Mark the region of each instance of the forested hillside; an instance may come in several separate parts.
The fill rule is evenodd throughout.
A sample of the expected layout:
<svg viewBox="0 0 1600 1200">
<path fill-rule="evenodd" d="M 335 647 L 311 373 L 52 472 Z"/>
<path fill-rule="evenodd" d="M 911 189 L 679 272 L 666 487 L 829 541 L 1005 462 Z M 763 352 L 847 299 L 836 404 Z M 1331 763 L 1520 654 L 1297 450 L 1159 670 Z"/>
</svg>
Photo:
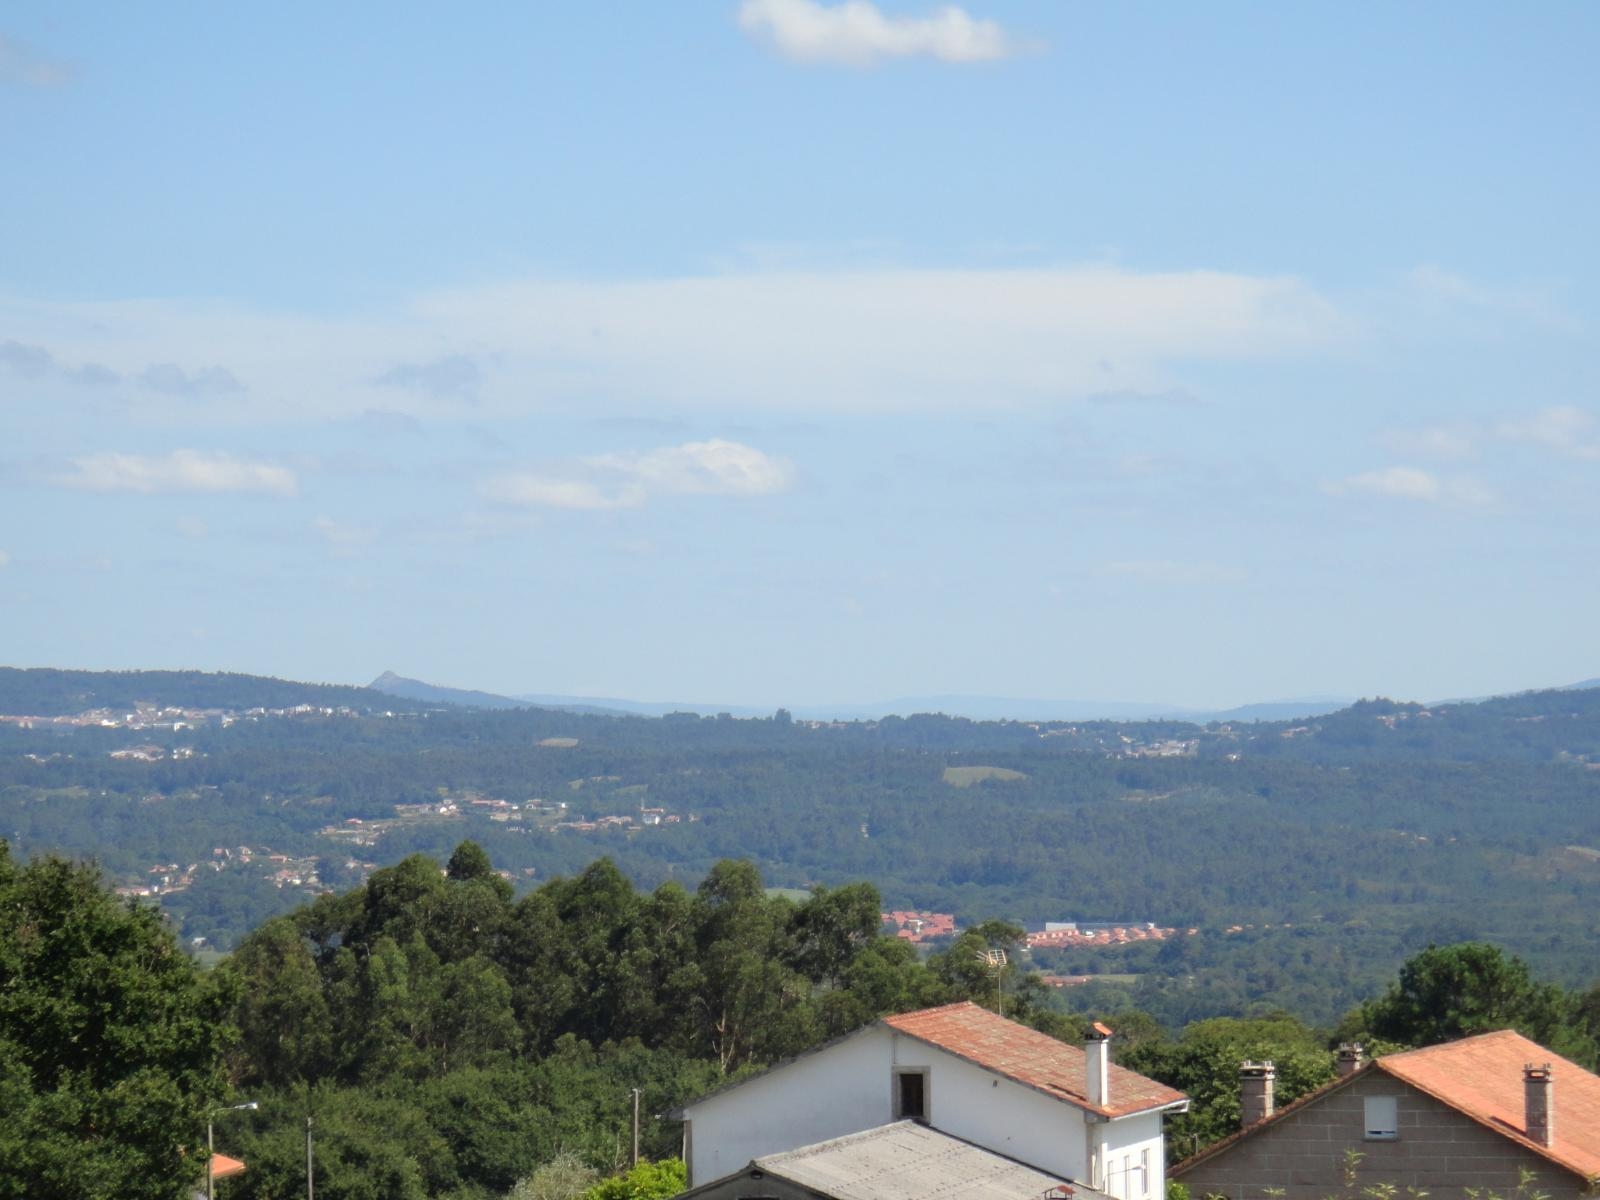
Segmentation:
<svg viewBox="0 0 1600 1200">
<path fill-rule="evenodd" d="M 483 844 L 517 890 L 578 872 L 604 854 L 637 886 L 695 885 L 720 858 L 750 858 L 771 884 L 801 889 L 870 879 L 890 907 L 953 912 L 962 925 L 984 920 L 1154 923 L 1176 934 L 1120 947 L 1041 951 L 1040 966 L 1093 980 L 1060 996 L 1073 1009 L 1140 1007 L 1173 1022 L 1276 1005 L 1325 1023 L 1376 991 L 1406 956 L 1432 941 L 1489 938 L 1572 987 L 1588 982 L 1600 918 L 1600 690 L 1547 692 L 1430 710 L 1376 700 L 1300 724 L 1063 723 L 979 722 L 935 716 L 838 723 L 677 716 L 651 719 L 547 711 L 283 712 L 126 727 L 0 724 L 0 830 L 18 852 L 93 856 L 123 888 L 152 891 L 188 937 L 220 951 L 267 918 L 418 852 L 444 858 L 465 837 Z M 164 702 L 157 676 L 99 677 L 70 684 L 85 695 L 122 687 Z M 253 681 L 237 702 L 261 700 L 276 681 Z"/>
</svg>

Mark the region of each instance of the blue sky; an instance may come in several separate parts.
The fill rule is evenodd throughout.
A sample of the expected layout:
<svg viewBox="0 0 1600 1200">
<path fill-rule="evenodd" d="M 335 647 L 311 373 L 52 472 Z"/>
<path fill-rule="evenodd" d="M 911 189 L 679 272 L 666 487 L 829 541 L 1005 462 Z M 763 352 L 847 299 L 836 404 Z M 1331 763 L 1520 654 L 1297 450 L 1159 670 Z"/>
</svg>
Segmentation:
<svg viewBox="0 0 1600 1200">
<path fill-rule="evenodd" d="M 1314 693 L 1440 699 L 1600 676 L 1600 366 L 1596 355 L 1600 9 L 1591 4 L 1131 5 L 731 1 L 481 7 L 8 4 L 0 33 L 0 661 L 20 665 L 202 667 L 361 683 L 384 670 L 485 689 L 791 705 L 947 693 L 1225 704 Z"/>
</svg>

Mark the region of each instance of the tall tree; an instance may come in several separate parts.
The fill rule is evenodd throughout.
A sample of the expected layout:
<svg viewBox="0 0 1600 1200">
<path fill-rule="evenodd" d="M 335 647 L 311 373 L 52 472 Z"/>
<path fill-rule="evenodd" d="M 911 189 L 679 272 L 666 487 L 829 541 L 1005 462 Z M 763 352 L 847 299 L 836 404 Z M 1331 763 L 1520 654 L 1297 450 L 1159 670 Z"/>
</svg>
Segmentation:
<svg viewBox="0 0 1600 1200">
<path fill-rule="evenodd" d="M 1397 980 L 1384 995 L 1363 1008 L 1366 1028 L 1378 1037 L 1410 1046 L 1425 1046 L 1498 1029 L 1514 1028 L 1533 1040 L 1574 1057 L 1592 1062 L 1593 1042 L 1568 1024 L 1568 1000 L 1556 986 L 1534 981 L 1525 962 L 1486 943 L 1469 942 L 1446 946 L 1431 946 L 1406 961 Z"/>
<path fill-rule="evenodd" d="M 225 977 L 202 977 L 152 909 L 121 902 L 105 890 L 96 869 L 49 857 L 18 867 L 0 840 L 0 1113 L 0 1197 L 178 1200 L 188 1196 L 204 1171 L 206 1110 L 222 1095 L 220 1056 L 228 1037 L 226 1015 L 232 1000 Z"/>
</svg>

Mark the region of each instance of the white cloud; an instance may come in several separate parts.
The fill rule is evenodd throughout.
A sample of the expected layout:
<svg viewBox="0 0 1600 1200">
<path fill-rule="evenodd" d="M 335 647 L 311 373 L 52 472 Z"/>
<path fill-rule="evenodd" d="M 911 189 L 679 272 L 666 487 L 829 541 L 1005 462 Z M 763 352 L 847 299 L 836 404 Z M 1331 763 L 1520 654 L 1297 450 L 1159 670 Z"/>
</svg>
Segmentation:
<svg viewBox="0 0 1600 1200">
<path fill-rule="evenodd" d="M 744 0 L 738 11 L 738 24 L 747 34 L 770 45 L 786 57 L 797 61 L 867 66 L 884 59 L 926 57 L 950 63 L 970 63 L 1004 59 L 1019 52 L 1020 47 L 994 20 L 976 19 L 956 5 L 945 5 L 924 16 L 889 16 L 867 0 L 849 0 L 829 6 L 813 0 Z"/>
<path fill-rule="evenodd" d="M 636 507 L 647 499 L 644 490 L 635 484 L 609 493 L 594 483 L 575 479 L 566 479 L 533 473 L 509 473 L 490 478 L 480 490 L 485 498 L 497 503 L 521 506 L 597 511 Z"/>
<path fill-rule="evenodd" d="M 773 458 L 752 447 L 721 438 L 636 453 L 602 455 L 585 460 L 592 468 L 631 479 L 652 492 L 746 496 L 766 495 L 786 490 L 793 482 L 793 467 L 785 460 Z"/>
<path fill-rule="evenodd" d="M 773 494 L 787 490 L 794 481 L 793 465 L 743 444 L 723 439 L 713 439 L 641 452 L 614 453 L 583 458 L 568 470 L 551 473 L 529 472 L 503 474 L 487 480 L 480 490 L 484 497 L 498 503 L 583 510 L 605 510 L 638 507 L 655 495 L 714 495 L 748 497 Z"/>
<path fill-rule="evenodd" d="M 223 493 L 238 492 L 293 496 L 299 483 L 293 470 L 271 463 L 239 459 L 228 453 L 180 449 L 163 456 L 146 456 L 116 453 L 102 453 L 69 459 L 71 472 L 57 476 L 55 482 L 63 486 L 94 491 L 119 491 L 149 494 L 183 492 Z"/>
<path fill-rule="evenodd" d="M 477 361 L 494 363 L 476 381 L 476 415 L 484 421 L 561 409 L 575 414 L 648 401 L 657 411 L 764 409 L 806 414 L 986 410 L 1111 393 L 1171 393 L 1188 364 L 1323 354 L 1351 343 L 1360 326 L 1300 279 L 1203 271 L 1151 273 L 1106 266 L 1009 269 L 877 269 L 763 272 L 600 282 L 536 280 L 423 294 L 396 315 L 357 318 L 293 317 L 220 305 L 152 301 L 49 303 L 0 298 L 0 315 L 22 341 L 57 347 L 71 362 L 102 362 L 131 379 L 151 364 L 222 360 L 251 386 L 224 403 L 199 406 L 182 391 L 206 373 L 154 378 L 178 390 L 146 392 L 138 410 L 146 419 L 225 423 L 243 420 L 323 421 L 355 418 L 376 407 L 422 419 L 461 416 L 461 394 L 442 394 L 419 375 L 400 388 L 373 382 L 416 357 L 417 345 L 481 346 Z"/>
<path fill-rule="evenodd" d="M 1592 415 L 1574 406 L 1555 406 L 1546 408 L 1524 419 L 1501 422 L 1496 428 L 1496 435 L 1506 440 L 1533 444 L 1563 455 L 1588 460 L 1600 460 L 1600 432 Z"/>
<path fill-rule="evenodd" d="M 1324 491 L 1334 496 L 1365 495 L 1427 503 L 1447 502 L 1459 505 L 1477 506 L 1490 503 L 1494 498 L 1492 492 L 1477 480 L 1465 476 L 1444 478 L 1419 468 L 1408 466 L 1394 466 L 1361 473 L 1324 486 Z"/>
<path fill-rule="evenodd" d="M 1361 473 L 1329 486 L 1327 490 L 1334 494 L 1350 494 L 1357 493 L 1424 501 L 1437 501 L 1442 493 L 1440 482 L 1436 476 L 1420 469 L 1411 467 L 1390 467 Z"/>
<path fill-rule="evenodd" d="M 1158 560 L 1135 560 L 1109 563 L 1100 569 L 1099 573 L 1108 576 L 1122 576 L 1153 584 L 1186 585 L 1210 585 L 1242 582 L 1247 574 L 1239 569 L 1208 562 L 1188 563 Z"/>
<path fill-rule="evenodd" d="M 1379 440 L 1384 447 L 1399 454 L 1416 455 L 1438 459 L 1456 460 L 1474 458 L 1477 453 L 1479 430 L 1466 426 L 1432 426 L 1410 430 L 1394 430 L 1382 434 Z"/>
<path fill-rule="evenodd" d="M 0 550 L 0 570 L 10 565 L 11 557 L 7 552 Z"/>
</svg>

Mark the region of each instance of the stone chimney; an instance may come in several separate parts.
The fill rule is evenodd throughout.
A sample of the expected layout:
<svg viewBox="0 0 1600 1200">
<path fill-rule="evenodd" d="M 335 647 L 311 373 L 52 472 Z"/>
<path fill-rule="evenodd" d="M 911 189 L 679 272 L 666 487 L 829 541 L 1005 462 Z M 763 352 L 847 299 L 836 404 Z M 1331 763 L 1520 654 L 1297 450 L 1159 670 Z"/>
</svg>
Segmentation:
<svg viewBox="0 0 1600 1200">
<path fill-rule="evenodd" d="M 1109 1041 L 1114 1031 L 1100 1022 L 1094 1022 L 1085 1035 L 1087 1097 L 1092 1105 L 1102 1108 L 1109 1107 Z"/>
<path fill-rule="evenodd" d="M 1272 1116 L 1275 1110 L 1275 1066 L 1271 1060 L 1261 1062 L 1247 1061 L 1242 1063 L 1240 1069 L 1240 1091 L 1241 1127 L 1249 1127 Z"/>
<path fill-rule="evenodd" d="M 1528 1064 L 1524 1067 L 1525 1121 L 1527 1137 L 1543 1146 L 1550 1147 L 1554 1140 L 1553 1086 L 1551 1066 L 1548 1062 L 1540 1066 Z"/>
<path fill-rule="evenodd" d="M 1336 1058 L 1336 1067 L 1338 1078 L 1344 1078 L 1349 1076 L 1360 1070 L 1364 1063 L 1364 1051 L 1361 1043 L 1342 1043 L 1338 1048 Z"/>
</svg>

